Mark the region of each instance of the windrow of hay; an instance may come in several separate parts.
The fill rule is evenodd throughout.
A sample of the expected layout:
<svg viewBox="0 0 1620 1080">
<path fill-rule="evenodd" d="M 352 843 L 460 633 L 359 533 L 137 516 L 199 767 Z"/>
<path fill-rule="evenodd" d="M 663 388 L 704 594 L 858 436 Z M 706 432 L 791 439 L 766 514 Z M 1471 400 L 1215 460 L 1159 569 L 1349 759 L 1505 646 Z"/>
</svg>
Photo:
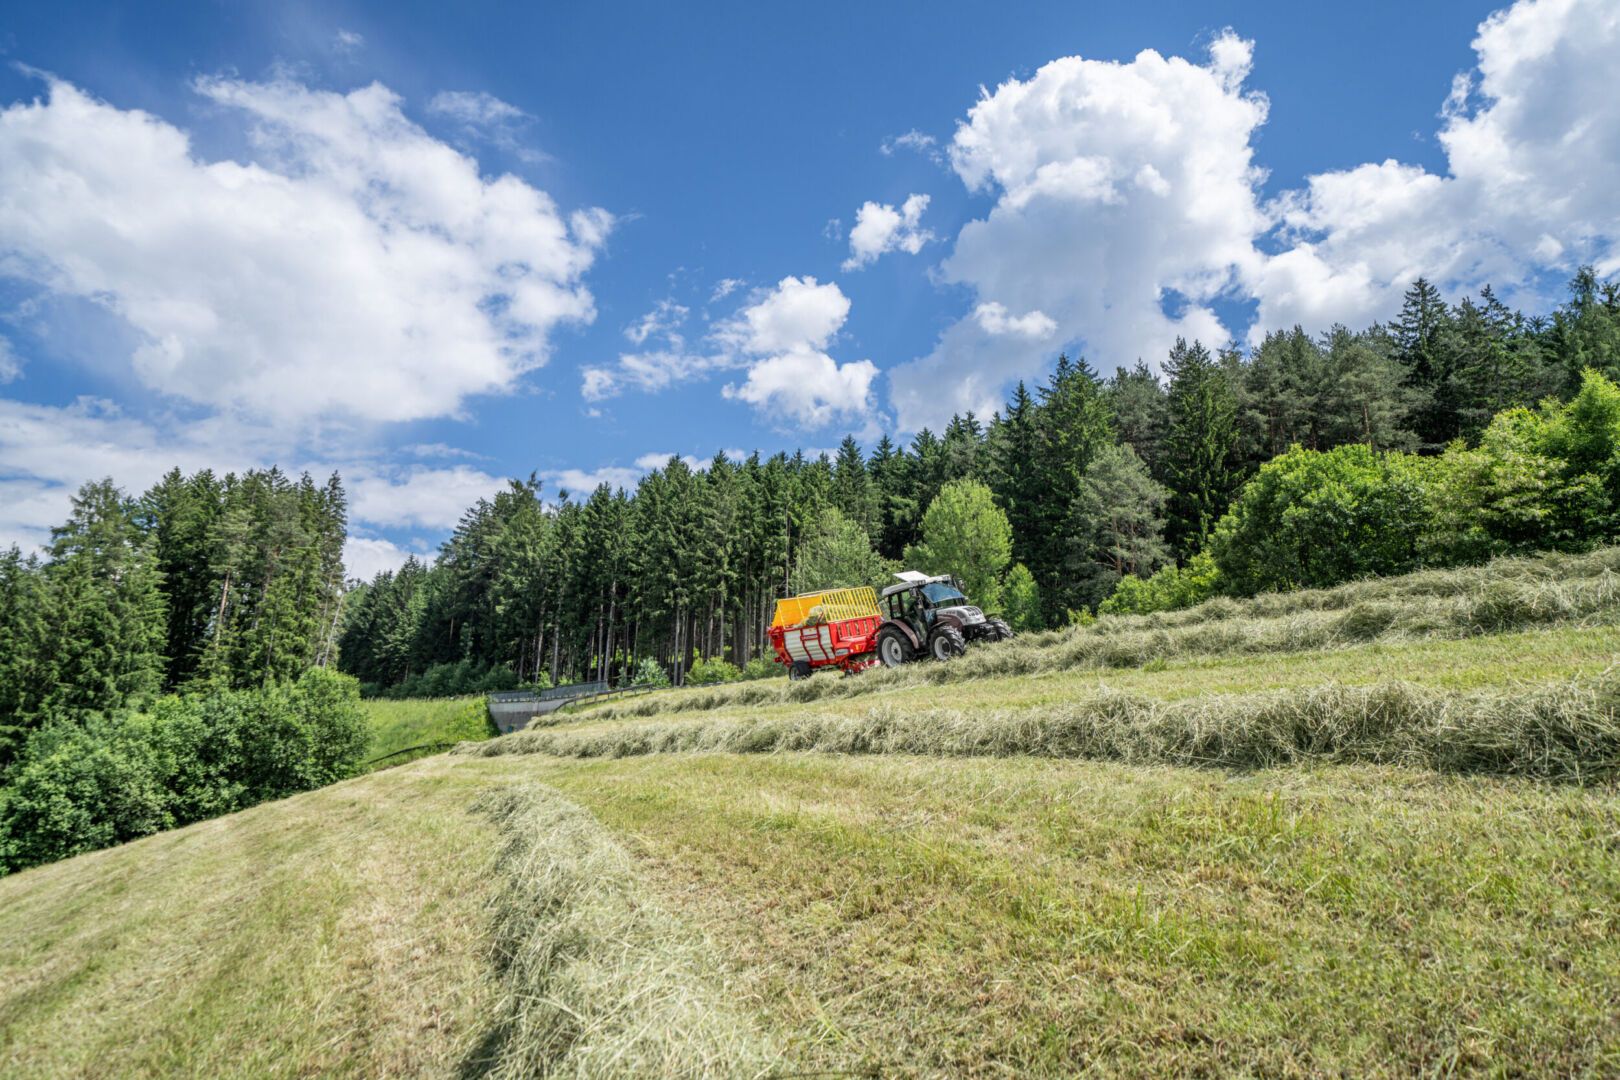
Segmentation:
<svg viewBox="0 0 1620 1080">
<path fill-rule="evenodd" d="M 1585 555 L 1503 560 L 1482 567 L 1371 580 L 1334 589 L 1270 595 L 1244 601 L 1221 598 L 1184 612 L 1102 619 L 1094 625 L 1025 636 L 1007 643 L 979 646 L 949 663 L 923 662 L 848 678 L 830 674 L 794 683 L 775 680 L 664 693 L 568 715 L 554 714 L 552 720 L 632 718 L 735 706 L 809 702 L 821 698 L 855 696 L 899 687 L 1066 670 L 1124 668 L 1177 659 L 1273 654 L 1347 647 L 1369 643 L 1469 637 L 1542 627 L 1610 625 L 1620 621 L 1620 547 Z"/>
<path fill-rule="evenodd" d="M 1135 764 L 1260 768 L 1303 762 L 1364 762 L 1428 768 L 1444 772 L 1513 775 L 1580 783 L 1601 783 L 1620 776 L 1620 674 L 1611 669 L 1598 677 L 1458 694 L 1395 681 L 1368 686 L 1325 686 L 1169 702 L 1103 689 L 1072 702 L 1021 709 L 983 710 L 872 708 L 863 716 L 808 713 L 785 718 L 719 718 L 707 721 L 631 724 L 583 731 L 535 730 L 457 749 L 472 754 L 537 753 L 573 757 L 617 757 L 657 753 L 716 751 L 742 753 L 789 751 L 957 756 L 1027 755 L 1112 760 Z"/>
<path fill-rule="evenodd" d="M 494 1077 L 707 1076 L 742 1077 L 764 1075 L 775 1061 L 759 1034 L 727 1004 L 719 988 L 718 974 L 702 942 L 648 896 L 631 858 L 587 812 L 542 785 L 526 785 L 491 792 L 476 807 L 494 819 L 504 836 L 497 869 L 503 878 L 495 902 L 494 954 L 502 996 L 488 1033 L 464 1064 L 463 1074 Z"/>
</svg>

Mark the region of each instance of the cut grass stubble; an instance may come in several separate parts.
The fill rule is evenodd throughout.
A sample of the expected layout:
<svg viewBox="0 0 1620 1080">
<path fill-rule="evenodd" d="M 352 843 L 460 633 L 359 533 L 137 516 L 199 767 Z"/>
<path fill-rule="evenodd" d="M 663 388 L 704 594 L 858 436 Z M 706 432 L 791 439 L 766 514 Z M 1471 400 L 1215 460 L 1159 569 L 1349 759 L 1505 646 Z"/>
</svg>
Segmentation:
<svg viewBox="0 0 1620 1080">
<path fill-rule="evenodd" d="M 476 805 L 498 825 L 504 841 L 497 865 L 502 881 L 494 901 L 494 958 L 502 989 L 492 1026 L 463 1069 L 464 1075 L 503 1077 L 558 1076 L 758 1076 L 767 1073 L 772 1059 L 758 1033 L 726 1004 L 703 944 L 650 897 L 631 858 L 590 814 L 543 785 L 529 784 L 489 792 Z"/>
<path fill-rule="evenodd" d="M 1103 689 L 1073 701 L 1022 709 L 872 708 L 863 716 L 809 713 L 769 718 L 736 717 L 606 726 L 584 731 L 539 729 L 460 748 L 456 752 L 486 755 L 533 753 L 585 758 L 684 752 L 768 753 L 781 751 L 952 756 L 1038 756 L 1248 769 L 1309 762 L 1367 763 L 1426 768 L 1443 772 L 1523 776 L 1563 782 L 1600 783 L 1620 777 L 1620 674 L 1611 670 L 1593 678 L 1456 693 L 1396 681 L 1358 687 L 1336 685 L 1167 701 Z"/>
</svg>

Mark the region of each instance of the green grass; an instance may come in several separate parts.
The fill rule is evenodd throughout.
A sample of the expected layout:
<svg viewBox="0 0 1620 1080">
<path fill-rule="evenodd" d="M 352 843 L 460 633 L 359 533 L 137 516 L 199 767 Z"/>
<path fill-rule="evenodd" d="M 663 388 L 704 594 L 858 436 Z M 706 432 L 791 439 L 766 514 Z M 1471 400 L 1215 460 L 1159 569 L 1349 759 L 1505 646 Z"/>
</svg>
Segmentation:
<svg viewBox="0 0 1620 1080">
<path fill-rule="evenodd" d="M 479 777 L 430 762 L 382 773 L 0 879 L 0 1076 L 354 1076 L 446 1074 L 476 1045 L 497 992 L 483 953 L 497 837 L 466 809 L 483 787 Z"/>
<path fill-rule="evenodd" d="M 1613 550 L 1238 602 L 1039 635 L 956 662 L 851 678 L 680 691 L 596 709 L 271 805 L 0 879 L 0 1075 L 566 1075 L 1205 1076 L 1620 1075 L 1620 593 Z M 477 707 L 453 702 L 369 702 L 379 749 L 485 735 L 458 727 Z"/>
<path fill-rule="evenodd" d="M 373 760 L 416 746 L 487 739 L 498 733 L 488 716 L 484 696 L 397 700 L 371 699 L 361 702 L 373 734 L 366 758 Z"/>
<path fill-rule="evenodd" d="M 1024 759 L 839 758 L 787 754 L 564 762 L 542 759 L 537 773 L 633 841 L 655 881 L 711 939 L 795 1070 L 882 1069 L 885 1075 L 1197 1075 L 1613 1074 L 1620 1066 L 1620 808 L 1615 792 L 1381 768 L 1284 769 L 1251 774 Z"/>
<path fill-rule="evenodd" d="M 739 1075 L 732 1062 L 774 1057 L 777 1072 L 882 1069 L 886 1075 L 1261 1074 L 1407 1075 L 1448 1071 L 1610 1075 L 1620 1068 L 1620 798 L 1614 789 L 1452 776 L 1387 767 L 1284 768 L 1248 773 L 1059 760 L 720 754 L 577 761 L 531 756 L 433 758 L 211 822 L 0 879 L 0 1075 L 465 1075 L 491 1065 L 505 1074 L 625 1075 L 607 1060 L 625 1046 L 674 1075 Z M 558 792 L 588 814 L 542 796 L 537 811 L 478 809 L 538 786 Z M 511 1038 L 510 1003 L 534 1009 L 530 1038 Z"/>
</svg>

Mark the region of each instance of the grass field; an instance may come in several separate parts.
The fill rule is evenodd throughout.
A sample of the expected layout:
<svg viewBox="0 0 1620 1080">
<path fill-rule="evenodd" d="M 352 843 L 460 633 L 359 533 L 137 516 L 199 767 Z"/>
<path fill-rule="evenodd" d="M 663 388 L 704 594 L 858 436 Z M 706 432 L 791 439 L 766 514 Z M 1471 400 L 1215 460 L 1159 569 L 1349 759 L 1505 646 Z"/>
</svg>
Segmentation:
<svg viewBox="0 0 1620 1080">
<path fill-rule="evenodd" d="M 366 756 L 369 761 L 391 755 L 412 747 L 434 744 L 484 740 L 498 733 L 489 718 L 482 695 L 469 697 L 401 700 L 370 699 L 361 703 L 373 733 Z M 408 758 L 391 758 L 388 765 Z"/>
<path fill-rule="evenodd" d="M 897 1075 L 1614 1075 L 1620 1072 L 1620 616 L 1613 552 L 1380 582 L 1057 632 L 951 664 L 794 684 L 676 691 L 574 714 L 553 727 L 487 741 L 212 822 L 0 879 L 0 1075 Z M 433 740 L 465 703 L 375 703 L 380 745 Z"/>
</svg>

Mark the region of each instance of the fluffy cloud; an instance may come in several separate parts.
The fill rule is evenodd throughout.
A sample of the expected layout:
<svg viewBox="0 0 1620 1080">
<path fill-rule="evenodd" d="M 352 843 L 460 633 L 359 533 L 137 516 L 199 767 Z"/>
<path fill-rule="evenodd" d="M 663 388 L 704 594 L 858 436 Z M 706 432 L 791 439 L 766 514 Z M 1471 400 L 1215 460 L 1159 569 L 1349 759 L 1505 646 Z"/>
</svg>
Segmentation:
<svg viewBox="0 0 1620 1080">
<path fill-rule="evenodd" d="M 525 111 L 486 92 L 444 91 L 435 95 L 428 103 L 427 113 L 453 123 L 465 139 L 485 142 L 530 164 L 547 160 L 547 156 L 526 143 L 521 137 L 523 131 L 534 119 Z"/>
<path fill-rule="evenodd" d="M 257 441 L 260 434 L 213 421 L 163 428 L 122 414 L 111 401 L 83 396 L 66 407 L 22 403 L 0 398 L 0 546 L 14 543 L 31 548 L 47 542 L 50 528 L 66 519 L 70 495 L 84 482 L 110 476 L 129 490 L 143 490 L 176 465 L 189 472 L 206 467 L 221 472 L 245 469 L 264 459 L 265 448 Z"/>
<path fill-rule="evenodd" d="M 1009 335 L 1040 340 L 1051 337 L 1056 332 L 1056 323 L 1041 311 L 1032 311 L 1020 316 L 1011 316 L 1003 304 L 994 301 L 979 304 L 974 313 L 974 317 L 981 329 L 991 336 Z"/>
<path fill-rule="evenodd" d="M 454 528 L 467 507 L 479 499 L 492 497 L 506 485 L 505 479 L 468 466 L 443 467 L 380 465 L 361 463 L 340 469 L 348 492 L 350 512 L 355 519 L 380 528 L 416 528 L 440 531 Z"/>
<path fill-rule="evenodd" d="M 664 348 L 620 355 L 613 365 L 588 366 L 582 370 L 582 394 L 589 402 L 609 398 L 629 387 L 651 392 L 716 371 L 747 368 L 747 379 L 740 385 L 728 384 L 721 390 L 725 397 L 753 404 L 780 426 L 820 427 L 836 421 L 869 423 L 873 409 L 872 386 L 878 369 L 868 360 L 841 365 L 825 352 L 849 315 L 850 301 L 836 284 L 792 276 L 783 278 L 774 289 L 756 292 L 739 311 L 713 325 L 702 349 L 690 350 L 678 329 L 688 314 L 685 307 L 665 300 L 625 331 L 635 345 L 660 340 Z"/>
<path fill-rule="evenodd" d="M 1163 355 L 1178 334 L 1221 342 L 1227 335 L 1209 304 L 1259 263 L 1254 241 L 1267 223 L 1254 194 L 1260 176 L 1252 161 L 1250 137 L 1266 117 L 1267 100 L 1243 88 L 1251 57 L 1250 44 L 1228 33 L 1216 38 L 1203 65 L 1145 50 L 1127 64 L 1067 57 L 1045 65 L 1027 80 L 1009 80 L 975 104 L 950 146 L 951 165 L 969 190 L 991 192 L 997 200 L 987 217 L 964 226 L 942 270 L 945 281 L 970 286 L 979 298 L 973 313 L 945 331 L 931 355 L 891 370 L 891 393 L 901 428 L 911 430 L 969 408 L 984 414 L 998 406 L 1007 380 L 1033 375 L 1049 360 L 1053 343 L 1080 341 L 1092 359 L 1108 365 Z"/>
<path fill-rule="evenodd" d="M 428 105 L 428 112 L 470 126 L 491 126 L 527 119 L 528 115 L 522 110 L 486 92 L 452 91 L 443 91 L 434 95 Z"/>
<path fill-rule="evenodd" d="M 944 157 L 934 136 L 912 129 L 899 136 L 891 136 L 884 139 L 879 148 L 880 152 L 885 156 L 892 156 L 896 150 L 908 150 L 920 154 L 937 163 L 942 162 Z"/>
<path fill-rule="evenodd" d="M 99 305 L 124 321 L 139 343 L 128 360 L 137 378 L 156 391 L 235 413 L 285 423 L 335 416 L 390 422 L 450 414 L 471 394 L 509 391 L 522 374 L 544 363 L 554 329 L 593 318 L 593 298 L 581 282 L 612 222 L 600 209 L 565 216 L 546 194 L 511 176 L 486 179 L 473 160 L 428 135 L 404 116 L 399 98 L 377 83 L 345 94 L 311 90 L 296 83 L 201 79 L 195 87 L 206 100 L 244 119 L 253 151 L 248 162 L 201 160 L 184 132 L 147 113 L 117 109 L 57 80 L 45 99 L 0 110 L 0 244 L 6 272 L 59 295 Z"/>
<path fill-rule="evenodd" d="M 891 394 L 902 429 L 937 423 L 955 410 L 996 408 L 1010 380 L 1038 373 L 1057 346 L 1073 344 L 1103 370 L 1141 358 L 1157 363 L 1177 335 L 1215 344 L 1297 323 L 1316 328 L 1389 318 L 1414 277 L 1427 276 L 1453 295 L 1489 284 L 1526 306 L 1543 306 L 1539 285 L 1588 261 L 1608 276 L 1620 268 L 1620 95 L 1613 94 L 1613 58 L 1620 49 L 1620 10 L 1606 0 L 1521 0 L 1481 23 L 1474 41 L 1478 69 L 1458 77 L 1443 109 L 1438 139 L 1448 158 L 1444 175 L 1393 159 L 1307 177 L 1303 186 L 1262 206 L 1251 144 L 1268 111 L 1266 98 L 1245 88 L 1253 45 L 1229 31 L 1215 37 L 1202 64 L 1145 51 L 1126 64 L 1066 57 L 984 95 L 959 128 L 949 150 L 954 170 L 968 188 L 996 197 L 988 216 L 964 226 L 942 268 L 943 280 L 973 289 L 973 312 L 944 331 L 930 355 L 890 371 Z M 1247 326 L 1225 326 L 1213 310 L 1220 299 L 1257 301 L 1257 318 Z"/>
<path fill-rule="evenodd" d="M 641 345 L 650 337 L 661 337 L 673 344 L 680 344 L 683 340 L 680 330 L 689 315 L 689 309 L 667 297 L 660 301 L 639 320 L 624 330 L 625 337 L 634 344 Z"/>
<path fill-rule="evenodd" d="M 728 357 L 688 351 L 682 330 L 690 313 L 686 306 L 666 297 L 624 330 L 624 335 L 633 345 L 642 346 L 654 341 L 659 347 L 636 352 L 622 353 L 613 365 L 590 365 L 581 369 L 581 394 L 587 401 L 596 402 L 616 396 L 628 388 L 654 393 L 728 364 Z"/>
<path fill-rule="evenodd" d="M 380 572 L 398 570 L 410 556 L 416 555 L 420 561 L 431 562 L 433 558 L 400 546 L 386 539 L 362 537 L 349 535 L 344 546 L 343 559 L 347 576 L 369 582 Z"/>
<path fill-rule="evenodd" d="M 1620 50 L 1620 9 L 1602 0 L 1525 0 L 1486 19 L 1476 34 L 1477 72 L 1458 76 L 1444 108 L 1439 140 L 1447 156 L 1446 176 L 1392 160 L 1314 176 L 1303 191 L 1288 193 L 1274 208 L 1287 244 L 1256 276 L 1252 287 L 1261 302 L 1253 333 L 1298 322 L 1313 327 L 1339 321 L 1355 326 L 1391 314 L 1410 281 L 1423 274 L 1455 292 L 1493 283 L 1503 292 L 1528 283 L 1540 269 L 1571 270 L 1581 262 L 1593 262 L 1606 274 L 1620 270 L 1620 201 L 1620 96 L 1613 92 L 1613 58 Z"/>
<path fill-rule="evenodd" d="M 820 428 L 836 421 L 869 422 L 873 409 L 871 388 L 878 370 L 868 359 L 839 365 L 825 350 L 847 317 L 851 303 L 835 283 L 818 284 L 815 278 L 789 276 L 762 299 L 741 311 L 721 332 L 721 337 L 749 357 L 748 377 L 742 385 L 728 384 L 722 389 L 725 397 L 750 403 L 782 425 L 788 420 L 803 428 Z"/>
<path fill-rule="evenodd" d="M 898 209 L 891 205 L 868 201 L 859 208 L 855 224 L 849 234 L 851 253 L 841 266 L 847 272 L 869 265 L 886 252 L 899 250 L 916 255 L 925 244 L 935 238 L 933 232 L 920 228 L 920 217 L 931 201 L 927 194 L 911 194 Z"/>
</svg>

